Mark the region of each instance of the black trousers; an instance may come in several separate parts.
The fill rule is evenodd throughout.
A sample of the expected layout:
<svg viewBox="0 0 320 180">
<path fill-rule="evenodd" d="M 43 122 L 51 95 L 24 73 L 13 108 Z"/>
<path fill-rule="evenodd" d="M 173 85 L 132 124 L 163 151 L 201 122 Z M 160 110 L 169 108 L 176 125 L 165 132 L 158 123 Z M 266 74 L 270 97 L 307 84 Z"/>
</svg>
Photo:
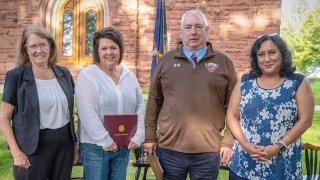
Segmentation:
<svg viewBox="0 0 320 180">
<path fill-rule="evenodd" d="M 31 166 L 28 170 L 17 166 L 13 166 L 13 170 L 14 178 L 17 180 L 70 180 L 71 176 L 73 159 L 74 153 L 74 143 L 72 140 L 70 129 L 70 124 L 68 124 L 63 127 L 56 129 L 48 129 L 40 130 L 39 143 L 36 152 L 33 154 L 28 156 Z"/>
</svg>

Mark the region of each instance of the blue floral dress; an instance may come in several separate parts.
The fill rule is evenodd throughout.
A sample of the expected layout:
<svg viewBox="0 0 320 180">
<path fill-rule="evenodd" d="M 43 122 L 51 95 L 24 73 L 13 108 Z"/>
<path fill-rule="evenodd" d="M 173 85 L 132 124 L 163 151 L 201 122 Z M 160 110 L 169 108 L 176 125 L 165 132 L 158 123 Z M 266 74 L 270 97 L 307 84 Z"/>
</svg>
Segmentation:
<svg viewBox="0 0 320 180">
<path fill-rule="evenodd" d="M 300 74 L 294 74 L 287 77 L 279 87 L 272 89 L 262 89 L 257 83 L 256 78 L 252 78 L 247 74 L 242 77 L 241 90 L 240 115 L 240 125 L 245 135 L 249 142 L 259 145 L 264 146 L 270 145 L 275 143 L 282 139 L 287 132 L 294 126 L 297 121 L 297 108 L 295 96 L 304 76 Z M 302 179 L 301 159 L 301 140 L 299 139 L 288 146 L 288 148 L 285 152 L 276 154 L 271 160 L 265 161 L 254 161 L 250 156 L 241 146 L 237 140 L 233 147 L 233 155 L 230 164 L 230 169 L 236 174 L 241 177 L 253 180 L 257 179 L 262 180 L 264 179 L 269 180 L 298 180 Z"/>
</svg>

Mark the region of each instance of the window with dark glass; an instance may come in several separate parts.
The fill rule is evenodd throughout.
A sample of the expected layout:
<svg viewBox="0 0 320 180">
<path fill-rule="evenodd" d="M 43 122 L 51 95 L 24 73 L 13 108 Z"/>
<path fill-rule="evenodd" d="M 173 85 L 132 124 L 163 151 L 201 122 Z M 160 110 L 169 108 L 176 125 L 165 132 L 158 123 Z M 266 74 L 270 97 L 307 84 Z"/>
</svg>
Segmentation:
<svg viewBox="0 0 320 180">
<path fill-rule="evenodd" d="M 66 56 L 72 56 L 73 35 L 73 13 L 69 10 L 68 10 L 64 12 L 63 17 L 63 55 Z"/>
<path fill-rule="evenodd" d="M 94 34 L 96 31 L 96 23 L 97 17 L 96 12 L 95 12 L 91 10 L 87 12 L 86 19 L 86 56 L 92 56 L 92 52 L 93 50 L 92 45 L 92 41 Z"/>
</svg>

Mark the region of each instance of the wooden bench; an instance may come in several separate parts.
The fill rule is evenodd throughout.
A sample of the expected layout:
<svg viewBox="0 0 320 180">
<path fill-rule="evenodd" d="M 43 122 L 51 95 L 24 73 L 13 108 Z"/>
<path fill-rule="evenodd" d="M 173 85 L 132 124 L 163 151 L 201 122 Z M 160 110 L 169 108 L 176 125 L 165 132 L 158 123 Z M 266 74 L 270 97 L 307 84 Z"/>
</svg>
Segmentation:
<svg viewBox="0 0 320 180">
<path fill-rule="evenodd" d="M 146 180 L 147 173 L 148 169 L 150 166 L 149 162 L 148 162 L 146 153 L 143 146 L 140 147 L 135 149 L 134 151 L 135 159 L 132 164 L 133 164 L 133 166 L 137 168 L 135 175 L 135 180 L 138 180 L 140 176 L 141 170 L 143 167 L 144 169 L 143 176 L 143 180 Z"/>
<path fill-rule="evenodd" d="M 320 146 L 309 144 L 311 143 L 303 143 L 303 149 L 305 153 L 305 162 L 307 174 L 308 175 L 304 176 L 304 179 L 311 180 L 320 180 L 320 156 L 319 158 L 320 152 Z"/>
</svg>

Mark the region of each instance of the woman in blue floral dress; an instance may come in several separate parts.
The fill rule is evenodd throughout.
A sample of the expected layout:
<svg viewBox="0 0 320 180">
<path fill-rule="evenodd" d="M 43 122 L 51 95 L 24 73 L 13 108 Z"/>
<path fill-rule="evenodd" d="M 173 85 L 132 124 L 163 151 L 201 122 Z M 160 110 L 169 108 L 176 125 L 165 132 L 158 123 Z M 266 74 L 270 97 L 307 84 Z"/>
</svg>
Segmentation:
<svg viewBox="0 0 320 180">
<path fill-rule="evenodd" d="M 283 40 L 277 35 L 263 35 L 257 39 L 252 48 L 251 53 L 251 70 L 249 74 L 245 74 L 237 84 L 231 96 L 227 114 L 227 122 L 236 140 L 233 147 L 233 153 L 230 164 L 230 179 L 248 179 L 253 180 L 257 179 L 288 180 L 302 179 L 301 156 L 301 143 L 300 136 L 311 126 L 313 117 L 314 105 L 314 97 L 307 79 L 301 74 L 294 73 L 295 69 L 292 64 L 292 59 L 291 54 Z"/>
</svg>

